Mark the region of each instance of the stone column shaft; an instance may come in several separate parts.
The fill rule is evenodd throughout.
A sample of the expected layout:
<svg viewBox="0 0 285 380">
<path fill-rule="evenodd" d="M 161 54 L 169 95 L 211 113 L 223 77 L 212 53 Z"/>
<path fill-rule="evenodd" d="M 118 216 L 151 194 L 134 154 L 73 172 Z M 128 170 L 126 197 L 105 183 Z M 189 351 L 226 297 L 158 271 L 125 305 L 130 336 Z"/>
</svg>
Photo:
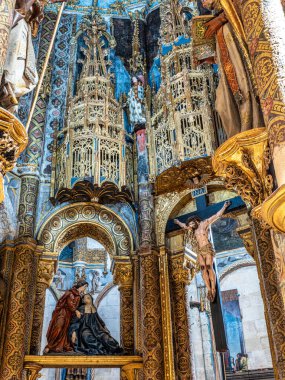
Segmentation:
<svg viewBox="0 0 285 380">
<path fill-rule="evenodd" d="M 11 283 L 8 314 L 6 323 L 5 338 L 2 361 L 0 371 L 0 380 L 17 380 L 22 378 L 22 374 L 24 355 L 28 353 L 32 323 L 31 315 L 33 311 L 35 292 L 37 267 L 39 254 L 35 240 L 28 238 L 15 241 L 13 270 L 12 283 Z"/>
<path fill-rule="evenodd" d="M 33 355 L 40 355 L 41 344 L 42 332 L 44 317 L 45 303 L 46 295 L 46 291 L 50 285 L 52 281 L 56 264 L 56 260 L 52 259 L 47 259 L 41 258 L 39 261 L 38 268 L 36 288 L 36 294 L 35 299 L 33 319 L 31 340 L 30 349 L 30 353 Z"/>
<path fill-rule="evenodd" d="M 24 174 L 21 178 L 21 188 L 19 208 L 19 236 L 25 236 L 34 237 L 35 223 L 37 203 L 37 198 L 39 186 L 39 177 L 35 174 Z"/>
<path fill-rule="evenodd" d="M 121 344 L 126 354 L 134 354 L 134 316 L 133 309 L 134 311 L 133 294 L 133 270 L 131 260 L 127 257 L 120 257 L 118 256 L 114 258 L 113 266 L 114 284 L 118 285 L 120 293 L 120 336 Z"/>
<path fill-rule="evenodd" d="M 174 335 L 176 375 L 177 380 L 193 380 L 192 365 L 192 358 L 190 340 L 190 333 L 189 312 L 187 302 L 187 287 L 190 283 L 191 279 L 190 269 L 185 266 L 185 262 L 186 258 L 184 252 L 170 257 L 170 270 L 171 282 L 172 306 L 174 321 Z"/>
</svg>

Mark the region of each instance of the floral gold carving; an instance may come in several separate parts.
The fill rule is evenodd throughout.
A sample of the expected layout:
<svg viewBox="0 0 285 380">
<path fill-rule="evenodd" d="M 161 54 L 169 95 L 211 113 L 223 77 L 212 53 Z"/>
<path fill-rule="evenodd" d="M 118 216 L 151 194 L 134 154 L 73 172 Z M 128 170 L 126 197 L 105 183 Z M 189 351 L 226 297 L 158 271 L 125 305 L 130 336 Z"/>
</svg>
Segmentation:
<svg viewBox="0 0 285 380">
<path fill-rule="evenodd" d="M 249 131 L 242 132 L 230 138 L 217 149 L 213 158 L 213 165 L 216 175 L 224 177 L 225 183 L 227 189 L 236 191 L 242 197 L 244 201 L 249 203 L 253 207 L 257 206 L 265 200 L 271 193 L 273 185 L 273 181 L 271 176 L 267 174 L 268 162 L 266 155 L 268 151 L 268 138 L 265 128 L 257 128 Z"/>
<path fill-rule="evenodd" d="M 139 251 L 140 263 L 140 284 L 141 294 L 142 316 L 142 332 L 143 340 L 142 344 L 143 358 L 143 371 L 145 380 L 164 380 L 163 352 L 162 331 L 161 301 L 160 296 L 159 267 L 158 260 L 158 256 L 156 252 L 150 249 L 141 250 Z"/>
<path fill-rule="evenodd" d="M 3 352 L 3 357 L 0 370 L 0 380 L 14 379 L 21 379 L 25 352 L 28 348 L 32 324 L 31 318 L 33 305 L 34 295 L 36 284 L 36 272 L 38 257 L 36 242 L 32 239 L 27 238 L 16 241 L 14 247 L 14 254 L 13 273 L 10 293 L 9 310 L 7 318 L 5 336 L 5 340 Z"/>
</svg>

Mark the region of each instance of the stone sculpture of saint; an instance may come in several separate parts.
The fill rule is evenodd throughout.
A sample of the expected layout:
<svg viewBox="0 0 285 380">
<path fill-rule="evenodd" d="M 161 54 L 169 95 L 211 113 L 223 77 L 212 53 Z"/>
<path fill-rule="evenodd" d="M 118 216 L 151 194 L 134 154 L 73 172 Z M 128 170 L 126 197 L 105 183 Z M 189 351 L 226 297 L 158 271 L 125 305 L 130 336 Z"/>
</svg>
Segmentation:
<svg viewBox="0 0 285 380">
<path fill-rule="evenodd" d="M 75 346 L 75 351 L 81 353 L 88 355 L 104 355 L 119 354 L 123 352 L 123 350 L 115 339 L 111 335 L 104 322 L 100 317 L 93 303 L 93 298 L 89 293 L 83 296 L 83 302 L 75 316 L 72 320 L 69 331 L 72 341 Z"/>
<path fill-rule="evenodd" d="M 72 317 L 76 316 L 80 317 L 80 311 L 79 313 L 78 308 L 81 303 L 81 299 L 84 293 L 88 286 L 88 284 L 85 280 L 81 280 L 71 289 L 66 291 L 63 295 L 58 301 L 55 309 L 52 316 L 47 333 L 47 344 L 45 348 L 44 353 L 52 353 L 50 352 L 59 353 L 75 351 L 72 342 L 68 335 L 69 328 Z"/>
<path fill-rule="evenodd" d="M 141 74 L 137 77 L 133 77 L 132 80 L 132 87 L 128 95 L 129 115 L 130 121 L 132 126 L 144 124 L 146 123 L 144 104 L 144 78 Z"/>
<path fill-rule="evenodd" d="M 229 207 L 230 203 L 231 202 L 227 201 L 222 208 L 216 214 L 205 220 L 201 221 L 199 217 L 195 216 L 189 218 L 187 222 L 183 223 L 176 219 L 173 221 L 178 225 L 185 230 L 185 236 L 186 234 L 185 242 L 186 244 L 190 243 L 192 249 L 197 255 L 197 260 L 201 269 L 203 279 L 208 290 L 208 297 L 211 302 L 215 301 L 216 294 L 216 275 L 214 270 L 213 265 L 215 254 L 213 247 L 208 237 L 209 229 L 210 225 L 216 221 L 224 214 L 225 210 Z"/>
<path fill-rule="evenodd" d="M 38 81 L 38 77 L 35 54 L 32 41 L 32 34 L 36 34 L 39 24 L 43 17 L 42 7 L 38 0 L 16 0 L 13 23 L 9 37 L 8 48 L 0 88 L 0 105 L 13 113 L 17 111 L 19 99 L 21 97 L 34 89 Z"/>
<path fill-rule="evenodd" d="M 219 84 L 216 93 L 216 109 L 221 118 L 226 133 L 228 138 L 236 134 L 250 129 L 264 126 L 264 123 L 260 107 L 256 99 L 253 86 L 253 79 L 252 70 L 246 45 L 243 28 L 236 9 L 231 0 L 202 0 L 203 7 L 208 9 L 214 11 L 214 18 L 206 23 L 207 28 L 205 34 L 206 39 L 215 36 L 216 42 L 216 60 L 219 66 Z M 201 61 L 215 62 L 214 57 L 209 57 Z M 231 11 L 227 12 L 228 8 Z"/>
</svg>

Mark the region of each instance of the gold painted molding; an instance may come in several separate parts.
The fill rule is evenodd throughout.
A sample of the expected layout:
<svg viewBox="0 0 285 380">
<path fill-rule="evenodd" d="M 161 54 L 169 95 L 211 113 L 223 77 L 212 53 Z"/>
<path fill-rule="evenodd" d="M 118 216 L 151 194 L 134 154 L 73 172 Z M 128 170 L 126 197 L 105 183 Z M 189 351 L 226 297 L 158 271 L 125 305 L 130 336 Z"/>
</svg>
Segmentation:
<svg viewBox="0 0 285 380">
<path fill-rule="evenodd" d="M 242 132 L 230 138 L 217 149 L 213 158 L 213 168 L 217 175 L 225 178 L 226 188 L 237 192 L 242 197 L 245 202 L 250 203 L 252 207 L 258 206 L 271 194 L 273 182 L 272 176 L 267 173 L 269 162 L 268 134 L 265 128 L 258 128 Z"/>
<path fill-rule="evenodd" d="M 2 203 L 4 199 L 4 184 L 3 178 L 5 174 L 13 169 L 15 165 L 17 159 L 27 145 L 28 141 L 28 136 L 24 126 L 13 114 L 6 110 L 0 107 L 0 203 Z"/>
<path fill-rule="evenodd" d="M 285 183 L 276 190 L 265 200 L 261 206 L 260 212 L 263 219 L 273 228 L 285 233 Z"/>
<path fill-rule="evenodd" d="M 26 368 L 33 363 L 33 364 L 41 366 L 43 368 L 109 368 L 121 368 L 127 365 L 135 364 L 138 366 L 135 368 L 142 368 L 142 356 L 104 356 L 93 356 L 59 355 L 44 355 L 40 356 L 34 355 L 26 355 L 25 358 L 24 367 Z"/>
</svg>

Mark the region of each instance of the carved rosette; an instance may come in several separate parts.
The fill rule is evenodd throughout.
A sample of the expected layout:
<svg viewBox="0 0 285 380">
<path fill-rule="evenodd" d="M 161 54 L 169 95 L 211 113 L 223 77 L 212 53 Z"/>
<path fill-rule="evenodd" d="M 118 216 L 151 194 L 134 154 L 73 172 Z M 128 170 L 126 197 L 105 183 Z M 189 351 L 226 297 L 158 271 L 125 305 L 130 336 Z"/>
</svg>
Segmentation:
<svg viewBox="0 0 285 380">
<path fill-rule="evenodd" d="M 34 295 L 36 284 L 36 277 L 35 275 L 38 262 L 39 252 L 37 250 L 36 242 L 32 239 L 27 238 L 19 240 L 15 243 L 14 250 L 14 256 L 13 273 L 10 293 L 9 308 L 6 325 L 4 349 L 0 372 L 0 380 L 15 379 L 21 379 L 25 352 L 27 352 L 29 343 L 32 324 L 31 316 L 33 313 L 33 307 Z"/>
<path fill-rule="evenodd" d="M 213 158 L 213 167 L 217 175 L 224 178 L 227 189 L 236 191 L 242 198 L 245 202 L 250 203 L 252 207 L 256 207 L 266 199 L 270 194 L 272 190 L 273 181 L 271 176 L 267 174 L 268 164 L 268 137 L 265 128 L 258 128 L 248 131 L 242 132 L 230 138 L 217 149 Z"/>
<path fill-rule="evenodd" d="M 178 380 L 188 380 L 192 379 L 192 364 L 190 340 L 190 331 L 187 298 L 187 288 L 190 283 L 192 278 L 191 271 L 192 264 L 184 253 L 180 253 L 170 257 L 170 272 L 172 303 L 172 307 L 174 318 L 174 329 L 175 351 L 175 355 L 176 375 Z"/>
<path fill-rule="evenodd" d="M 42 331 L 44 317 L 44 313 L 46 292 L 52 281 L 55 270 L 56 263 L 56 259 L 46 259 L 42 258 L 39 260 L 38 269 L 36 289 L 36 296 L 35 300 L 33 320 L 31 340 L 30 349 L 30 353 L 36 355 L 40 354 Z"/>
<path fill-rule="evenodd" d="M 112 269 L 114 278 L 113 277 L 114 284 L 118 285 L 120 293 L 120 301 L 121 309 L 120 322 L 121 344 L 123 348 L 126 353 L 131 354 L 134 352 L 134 319 L 133 290 L 133 271 L 132 264 L 129 258 L 125 257 L 118 257 L 118 256 L 114 258 L 113 265 Z"/>
<path fill-rule="evenodd" d="M 140 282 L 141 296 L 142 318 L 142 328 L 143 364 L 144 362 L 143 371 L 145 380 L 164 380 L 163 356 L 162 335 L 162 324 L 161 305 L 160 288 L 159 273 L 158 254 L 150 249 L 142 250 L 142 248 L 139 254 L 140 260 Z"/>
<path fill-rule="evenodd" d="M 21 122 L 12 114 L 6 110 L 0 107 L 0 204 L 4 199 L 3 176 L 14 168 L 17 159 L 21 153 L 27 145 L 28 141 L 28 137 L 25 129 Z"/>
</svg>

